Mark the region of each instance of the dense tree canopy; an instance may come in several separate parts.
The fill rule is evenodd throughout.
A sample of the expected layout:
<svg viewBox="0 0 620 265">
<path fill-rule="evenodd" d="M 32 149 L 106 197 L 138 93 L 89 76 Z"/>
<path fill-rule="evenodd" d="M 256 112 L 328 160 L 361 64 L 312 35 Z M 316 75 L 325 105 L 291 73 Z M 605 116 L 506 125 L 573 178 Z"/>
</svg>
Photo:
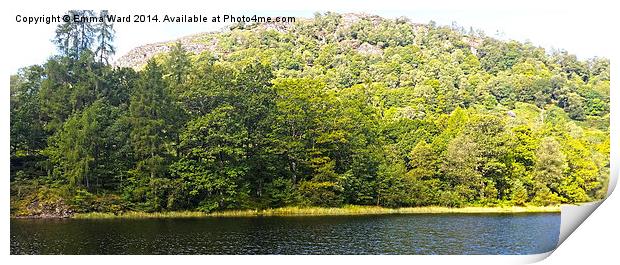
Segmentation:
<svg viewBox="0 0 620 265">
<path fill-rule="evenodd" d="M 609 59 L 598 58 L 583 61 L 563 51 L 548 52 L 529 43 L 496 40 L 474 31 L 465 33 L 462 29 L 410 23 L 407 19 L 390 20 L 372 16 L 327 13 L 286 25 L 239 25 L 227 31 L 207 34 L 203 39 L 217 47 L 199 54 L 188 52 L 181 43 L 171 44 L 170 52 L 151 58 L 140 71 L 109 66 L 114 31 L 111 24 L 65 23 L 58 26 L 54 41 L 61 52 L 42 65 L 27 66 L 11 77 L 11 190 L 12 212 L 26 215 L 34 202 L 43 203 L 53 192 L 75 211 L 116 211 L 215 210 L 277 207 L 289 205 L 309 206 L 376 205 L 391 207 L 438 205 L 454 207 L 469 205 L 542 205 L 583 202 L 603 198 L 609 174 Z M 70 11 L 89 14 L 93 11 Z"/>
</svg>

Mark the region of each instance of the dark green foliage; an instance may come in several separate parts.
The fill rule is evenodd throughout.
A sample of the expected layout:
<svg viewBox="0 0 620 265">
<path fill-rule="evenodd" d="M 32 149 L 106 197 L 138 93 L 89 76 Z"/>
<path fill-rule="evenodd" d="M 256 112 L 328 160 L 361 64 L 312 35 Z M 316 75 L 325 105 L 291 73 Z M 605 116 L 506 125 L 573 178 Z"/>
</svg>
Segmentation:
<svg viewBox="0 0 620 265">
<path fill-rule="evenodd" d="M 65 177 L 71 185 L 83 186 L 89 189 L 93 187 L 118 187 L 114 183 L 120 181 L 114 178 L 122 176 L 127 168 L 123 167 L 123 156 L 121 147 L 125 144 L 126 135 L 122 128 L 117 128 L 118 123 L 123 121 L 118 119 L 119 110 L 108 105 L 102 100 L 98 100 L 81 112 L 73 114 L 54 135 L 48 139 L 49 145 L 45 152 L 54 166 L 52 173 L 60 178 Z"/>
<path fill-rule="evenodd" d="M 95 33 L 95 28 L 90 22 L 79 18 L 94 16 L 94 12 L 91 10 L 70 10 L 65 15 L 69 16 L 70 19 L 58 25 L 56 29 L 56 35 L 53 41 L 57 46 L 61 54 L 75 58 L 77 58 L 81 53 L 90 49 L 94 41 Z M 104 39 L 110 39 L 109 35 Z M 73 18 L 78 18 L 77 21 Z"/>
<path fill-rule="evenodd" d="M 112 23 L 107 20 L 108 19 L 103 19 L 102 21 L 96 24 L 93 28 L 96 35 L 96 46 L 95 53 L 99 63 L 104 63 L 108 66 L 110 57 L 115 54 L 115 49 L 113 45 L 115 31 Z M 102 10 L 99 14 L 99 16 L 105 18 L 109 15 L 108 10 Z"/>
<path fill-rule="evenodd" d="M 137 163 L 133 171 L 136 176 L 153 178 L 162 177 L 167 174 L 167 167 L 170 161 L 170 156 L 174 155 L 175 149 L 176 132 L 178 129 L 175 123 L 179 114 L 170 94 L 163 80 L 161 67 L 153 61 L 150 61 L 143 72 L 131 96 L 128 115 L 131 126 L 130 138 L 133 149 L 133 153 L 137 161 Z"/>
<path fill-rule="evenodd" d="M 41 113 L 39 102 L 40 87 L 44 73 L 44 69 L 39 66 L 33 66 L 28 68 L 24 68 L 19 74 L 11 77 L 11 86 L 10 90 L 11 96 L 11 122 L 10 126 L 11 144 L 11 155 L 16 156 L 18 151 L 22 151 L 26 155 L 35 155 L 37 152 L 45 147 L 45 139 L 47 136 L 43 128 L 43 124 L 40 119 Z"/>
</svg>

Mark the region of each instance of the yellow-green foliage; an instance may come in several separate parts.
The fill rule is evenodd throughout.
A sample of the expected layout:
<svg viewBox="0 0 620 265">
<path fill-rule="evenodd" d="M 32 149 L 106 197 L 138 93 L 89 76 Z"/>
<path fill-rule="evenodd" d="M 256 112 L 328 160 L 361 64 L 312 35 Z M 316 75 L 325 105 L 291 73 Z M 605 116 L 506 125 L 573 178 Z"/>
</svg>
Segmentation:
<svg viewBox="0 0 620 265">
<path fill-rule="evenodd" d="M 389 214 L 432 214 L 455 213 L 527 213 L 556 212 L 560 212 L 560 206 L 553 206 L 497 207 L 465 207 L 461 208 L 441 207 L 435 207 L 431 206 L 425 207 L 397 208 L 387 208 L 372 206 L 363 206 L 347 205 L 347 206 L 336 208 L 312 207 L 288 207 L 260 210 L 233 210 L 210 213 L 198 212 L 158 212 L 154 213 L 136 212 L 128 212 L 116 214 L 108 213 L 88 213 L 76 214 L 73 218 L 84 219 L 128 218 L 185 218 L 208 217 L 242 217 L 265 216 L 315 216 L 338 215 L 366 215 Z"/>
</svg>

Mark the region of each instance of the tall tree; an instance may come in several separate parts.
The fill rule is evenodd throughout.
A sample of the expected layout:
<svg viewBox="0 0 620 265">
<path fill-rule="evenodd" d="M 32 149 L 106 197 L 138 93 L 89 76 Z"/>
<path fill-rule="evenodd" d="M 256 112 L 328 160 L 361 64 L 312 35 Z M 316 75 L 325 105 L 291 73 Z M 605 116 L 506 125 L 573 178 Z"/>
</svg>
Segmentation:
<svg viewBox="0 0 620 265">
<path fill-rule="evenodd" d="M 182 85 L 186 76 L 190 70 L 191 62 L 189 55 L 187 51 L 180 42 L 176 42 L 172 47 L 169 53 L 166 61 L 164 65 L 165 71 L 167 72 L 169 81 L 171 86 L 174 89 Z"/>
<path fill-rule="evenodd" d="M 108 138 L 106 132 L 110 126 L 114 123 L 117 114 L 114 109 L 101 100 L 98 100 L 82 112 L 73 114 L 54 135 L 50 138 L 50 145 L 45 152 L 54 164 L 54 174 L 60 176 L 65 177 L 72 185 L 83 186 L 89 189 L 93 187 L 98 187 L 115 176 L 113 169 L 115 165 L 111 165 L 107 163 L 109 154 L 114 150 L 109 147 L 114 143 L 113 138 Z"/>
<path fill-rule="evenodd" d="M 83 19 L 94 16 L 94 12 L 91 10 L 71 10 L 66 13 L 70 19 L 58 25 L 56 29 L 56 35 L 53 41 L 57 46 L 62 55 L 69 56 L 76 59 L 80 54 L 82 52 L 90 49 L 92 45 L 95 31 L 89 19 Z"/>
<path fill-rule="evenodd" d="M 550 136 L 542 140 L 536 154 L 536 162 L 534 168 L 534 176 L 537 181 L 545 185 L 549 188 L 556 191 L 560 183 L 567 168 L 566 156 L 562 153 L 559 142 Z"/>
<path fill-rule="evenodd" d="M 115 49 L 112 43 L 114 42 L 115 34 L 114 26 L 113 22 L 109 22 L 107 19 L 108 14 L 108 10 L 103 10 L 98 14 L 101 18 L 100 22 L 94 25 L 94 29 L 96 36 L 97 41 L 95 53 L 99 63 L 104 63 L 109 66 L 109 60 L 111 56 L 115 54 Z"/>
<path fill-rule="evenodd" d="M 10 103 L 10 115 L 11 155 L 15 155 L 19 152 L 22 155 L 34 155 L 46 145 L 45 140 L 46 136 L 41 119 L 41 112 L 39 102 L 39 93 L 44 75 L 44 69 L 39 66 L 32 66 L 21 70 L 19 75 L 11 76 Z"/>
<path fill-rule="evenodd" d="M 238 188 L 249 172 L 247 160 L 248 132 L 237 117 L 238 110 L 228 104 L 217 108 L 208 114 L 190 121 L 181 136 L 180 151 L 180 160 L 171 166 L 174 171 L 190 188 L 191 199 L 196 200 L 200 205 L 200 210 L 207 211 L 238 205 L 237 200 L 242 192 Z"/>
<path fill-rule="evenodd" d="M 150 60 L 142 74 L 137 86 L 131 95 L 129 111 L 132 126 L 131 133 L 131 141 L 137 161 L 135 172 L 138 176 L 144 176 L 152 178 L 165 176 L 167 159 L 170 152 L 171 139 L 175 139 L 173 133 L 175 126 L 172 121 L 175 114 L 172 110 L 172 102 L 162 76 L 162 69 L 154 60 Z"/>
</svg>

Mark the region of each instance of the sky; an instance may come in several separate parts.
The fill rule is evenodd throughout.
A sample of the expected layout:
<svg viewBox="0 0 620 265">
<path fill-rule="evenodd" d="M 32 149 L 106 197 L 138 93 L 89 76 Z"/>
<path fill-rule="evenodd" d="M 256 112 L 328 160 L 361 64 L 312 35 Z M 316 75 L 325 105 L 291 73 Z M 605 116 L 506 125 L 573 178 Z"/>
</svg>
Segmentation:
<svg viewBox="0 0 620 265">
<path fill-rule="evenodd" d="M 83 7 L 74 5 L 63 8 L 56 5 L 50 8 L 18 9 L 6 12 L 5 16 L 12 20 L 8 25 L 11 31 L 15 34 L 13 43 L 9 43 L 11 56 L 2 63 L 12 72 L 24 66 L 43 63 L 48 57 L 56 52 L 55 46 L 51 43 L 57 24 L 39 24 L 35 25 L 15 22 L 16 15 L 28 16 L 61 15 L 69 8 L 109 9 L 111 13 L 122 15 L 139 14 L 158 14 L 160 19 L 164 14 L 177 15 L 204 15 L 211 16 L 220 14 L 245 15 L 270 15 L 312 17 L 314 12 L 334 11 L 339 13 L 360 12 L 379 15 L 388 18 L 405 16 L 417 23 L 427 23 L 432 20 L 441 25 L 450 25 L 454 22 L 467 29 L 471 27 L 482 30 L 489 36 L 520 41 L 529 41 L 535 45 L 548 49 L 564 49 L 582 59 L 594 57 L 611 57 L 613 43 L 610 39 L 614 31 L 611 26 L 613 14 L 609 6 L 601 5 L 599 0 L 590 0 L 587 5 L 582 2 L 560 1 L 532 1 L 526 0 L 510 2 L 502 1 L 395 1 L 388 0 L 378 1 L 315 1 L 294 6 L 283 4 L 288 2 L 274 0 L 271 6 L 266 0 L 256 4 L 249 2 L 242 5 L 236 5 L 229 0 L 222 5 L 191 8 L 171 8 L 159 5 L 156 0 L 153 5 L 143 5 L 133 6 L 129 4 L 120 6 L 111 2 L 110 6 Z M 195 33 L 218 30 L 226 25 L 222 23 L 116 23 L 115 59 L 125 54 L 134 47 L 155 42 L 172 40 Z"/>
</svg>

